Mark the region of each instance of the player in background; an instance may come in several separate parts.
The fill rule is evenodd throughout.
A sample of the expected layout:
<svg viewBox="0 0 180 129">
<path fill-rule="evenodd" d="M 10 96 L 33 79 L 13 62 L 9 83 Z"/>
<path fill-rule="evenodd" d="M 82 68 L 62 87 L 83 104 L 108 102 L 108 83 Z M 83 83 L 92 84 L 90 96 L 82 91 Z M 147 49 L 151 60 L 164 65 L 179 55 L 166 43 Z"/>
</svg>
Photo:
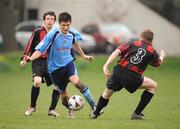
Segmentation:
<svg viewBox="0 0 180 129">
<path fill-rule="evenodd" d="M 45 82 L 47 86 L 50 86 L 52 83 L 51 79 L 47 70 L 47 53 L 45 53 L 40 56 L 40 57 L 33 61 L 32 62 L 33 85 L 31 89 L 31 101 L 30 105 L 25 113 L 26 116 L 30 116 L 36 109 L 36 102 L 38 98 L 40 91 L 40 86 L 42 85 L 40 84 Z M 51 30 L 52 27 L 56 20 L 56 16 L 54 12 L 53 11 L 49 11 L 43 14 L 43 26 L 34 30 L 29 41 L 27 45 L 24 53 L 22 58 L 20 59 L 22 60 L 20 64 L 22 65 L 22 64 L 26 63 L 26 56 L 30 56 L 35 51 L 35 47 L 42 41 L 47 32 Z M 59 98 L 60 95 L 58 90 L 54 89 L 52 93 L 52 97 L 51 104 L 49 108 L 48 115 L 59 116 L 59 115 L 55 110 L 56 106 L 58 102 Z M 68 109 L 68 101 L 69 97 L 66 91 L 65 93 L 61 95 L 61 97 L 63 105 L 67 107 Z M 74 111 L 70 110 L 68 112 L 68 117 L 73 118 L 75 117 L 73 112 Z"/>
<path fill-rule="evenodd" d="M 90 106 L 93 111 L 95 107 L 96 106 L 93 98 L 91 94 L 90 90 L 87 85 L 85 85 L 81 82 L 77 73 L 76 64 L 75 66 L 74 58 L 72 54 L 72 48 L 73 48 L 79 53 L 82 58 L 86 60 L 91 61 L 95 58 L 94 57 L 89 55 L 86 55 L 81 48 L 78 42 L 82 40 L 82 37 L 80 33 L 73 28 L 71 28 L 72 19 L 70 14 L 66 12 L 64 12 L 59 14 L 59 19 L 58 17 L 59 22 L 59 26 L 54 28 L 49 32 L 46 35 L 43 41 L 43 44 L 39 44 L 36 48 L 36 50 L 31 56 L 31 57 L 27 56 L 25 61 L 33 61 L 48 51 L 48 71 L 54 84 L 61 93 L 64 93 L 66 90 L 67 84 L 70 82 L 81 92 Z M 26 64 L 25 62 L 24 65 Z"/>
<path fill-rule="evenodd" d="M 148 65 L 149 64 L 155 67 L 158 67 L 163 61 L 165 57 L 165 51 L 163 50 L 160 51 L 159 55 L 154 48 L 153 49 L 152 43 L 154 36 L 153 32 L 151 30 L 147 29 L 148 30 L 145 30 L 141 33 L 139 41 L 135 41 L 130 43 L 126 43 L 119 46 L 110 56 L 106 62 L 103 67 L 103 71 L 106 77 L 107 75 L 108 79 L 108 80 L 106 84 L 106 87 L 99 99 L 96 110 L 94 111 L 90 114 L 90 118 L 95 119 L 100 115 L 100 111 L 106 106 L 107 106 L 111 96 L 112 96 L 114 92 L 119 91 L 123 88 L 124 88 L 131 93 L 133 93 L 138 89 L 145 89 L 141 96 L 140 102 L 132 114 L 131 119 L 134 120 L 140 120 L 144 119 L 144 115 L 141 113 L 151 100 L 153 96 L 155 93 L 157 87 L 157 83 L 153 80 L 152 79 L 142 75 Z M 111 63 L 119 56 L 121 58 L 113 69 L 113 73 L 111 74 L 108 68 Z"/>
</svg>

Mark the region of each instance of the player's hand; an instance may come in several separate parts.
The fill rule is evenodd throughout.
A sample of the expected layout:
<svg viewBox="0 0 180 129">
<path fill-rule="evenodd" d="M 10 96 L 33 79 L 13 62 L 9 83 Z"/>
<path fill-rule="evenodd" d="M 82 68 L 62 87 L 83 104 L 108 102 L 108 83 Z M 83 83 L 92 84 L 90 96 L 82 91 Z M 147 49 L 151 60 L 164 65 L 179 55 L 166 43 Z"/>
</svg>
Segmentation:
<svg viewBox="0 0 180 129">
<path fill-rule="evenodd" d="M 165 59 L 166 54 L 164 50 L 160 50 L 160 57 L 159 57 L 163 63 L 164 57 Z"/>
<path fill-rule="evenodd" d="M 164 57 L 163 58 L 167 55 L 166 54 L 164 50 L 160 50 L 160 55 Z"/>
<path fill-rule="evenodd" d="M 109 77 L 111 74 L 107 67 L 107 66 L 104 65 L 103 68 L 104 75 L 107 77 Z"/>
<path fill-rule="evenodd" d="M 94 58 L 93 56 L 85 55 L 84 58 L 85 59 L 91 62 L 95 59 Z"/>
<path fill-rule="evenodd" d="M 24 55 L 21 62 L 20 61 L 20 66 L 25 66 L 27 63 L 28 62 L 32 61 L 31 60 L 29 56 L 25 55 Z"/>
<path fill-rule="evenodd" d="M 20 67 L 21 65 L 22 67 L 26 65 L 27 64 L 26 60 L 22 60 L 20 63 Z"/>
</svg>

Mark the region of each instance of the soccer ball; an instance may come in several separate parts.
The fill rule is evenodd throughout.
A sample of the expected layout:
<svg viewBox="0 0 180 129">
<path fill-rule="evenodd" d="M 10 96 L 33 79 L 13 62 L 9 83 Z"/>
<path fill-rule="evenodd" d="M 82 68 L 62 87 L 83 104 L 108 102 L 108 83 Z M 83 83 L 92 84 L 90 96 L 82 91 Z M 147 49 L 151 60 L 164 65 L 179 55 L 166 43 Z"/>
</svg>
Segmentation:
<svg viewBox="0 0 180 129">
<path fill-rule="evenodd" d="M 73 95 L 73 97 L 72 95 L 68 101 L 68 104 L 69 108 L 75 111 L 77 111 L 83 108 L 84 104 L 83 98 L 81 96 L 77 95 Z"/>
</svg>

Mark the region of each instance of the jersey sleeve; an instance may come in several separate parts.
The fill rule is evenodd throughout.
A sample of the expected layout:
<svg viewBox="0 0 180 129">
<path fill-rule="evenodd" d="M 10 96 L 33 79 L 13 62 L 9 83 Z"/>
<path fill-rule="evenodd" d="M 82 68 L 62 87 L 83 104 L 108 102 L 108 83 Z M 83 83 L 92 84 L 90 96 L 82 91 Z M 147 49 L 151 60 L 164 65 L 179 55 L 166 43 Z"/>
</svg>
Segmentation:
<svg viewBox="0 0 180 129">
<path fill-rule="evenodd" d="M 54 30 L 56 29 L 52 29 L 52 30 L 48 32 L 42 41 L 36 46 L 35 50 L 37 50 L 41 52 L 42 54 L 46 52 L 47 52 L 48 48 L 51 46 L 53 37 L 56 31 Z"/>
<path fill-rule="evenodd" d="M 160 66 L 161 62 L 160 57 L 159 59 L 159 54 L 155 51 L 154 51 L 152 59 L 150 63 L 150 65 L 156 67 Z"/>
<path fill-rule="evenodd" d="M 31 35 L 30 39 L 29 39 L 24 51 L 23 55 L 22 55 L 21 59 L 22 61 L 25 55 L 28 56 L 29 56 L 32 51 L 33 51 L 35 47 L 35 43 L 38 36 L 38 31 L 36 30 L 34 30 Z"/>
<path fill-rule="evenodd" d="M 126 52 L 127 54 L 127 52 L 130 47 L 131 46 L 129 42 L 122 44 L 116 49 L 119 49 L 121 51 L 121 55 L 124 55 Z"/>
<path fill-rule="evenodd" d="M 75 42 L 82 41 L 83 39 L 82 34 L 75 29 L 74 28 L 70 28 L 70 32 L 71 30 L 75 35 Z"/>
</svg>

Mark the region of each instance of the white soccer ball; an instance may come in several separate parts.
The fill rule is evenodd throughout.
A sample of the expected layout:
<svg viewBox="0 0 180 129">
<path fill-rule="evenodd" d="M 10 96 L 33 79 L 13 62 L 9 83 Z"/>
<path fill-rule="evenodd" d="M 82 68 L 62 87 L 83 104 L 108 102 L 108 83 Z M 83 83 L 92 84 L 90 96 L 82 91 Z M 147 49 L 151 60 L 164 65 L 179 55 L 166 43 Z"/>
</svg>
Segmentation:
<svg viewBox="0 0 180 129">
<path fill-rule="evenodd" d="M 84 104 L 83 98 L 81 96 L 77 95 L 72 95 L 74 96 L 71 96 L 68 102 L 68 104 L 69 108 L 75 111 L 77 111 L 83 108 Z"/>
</svg>

